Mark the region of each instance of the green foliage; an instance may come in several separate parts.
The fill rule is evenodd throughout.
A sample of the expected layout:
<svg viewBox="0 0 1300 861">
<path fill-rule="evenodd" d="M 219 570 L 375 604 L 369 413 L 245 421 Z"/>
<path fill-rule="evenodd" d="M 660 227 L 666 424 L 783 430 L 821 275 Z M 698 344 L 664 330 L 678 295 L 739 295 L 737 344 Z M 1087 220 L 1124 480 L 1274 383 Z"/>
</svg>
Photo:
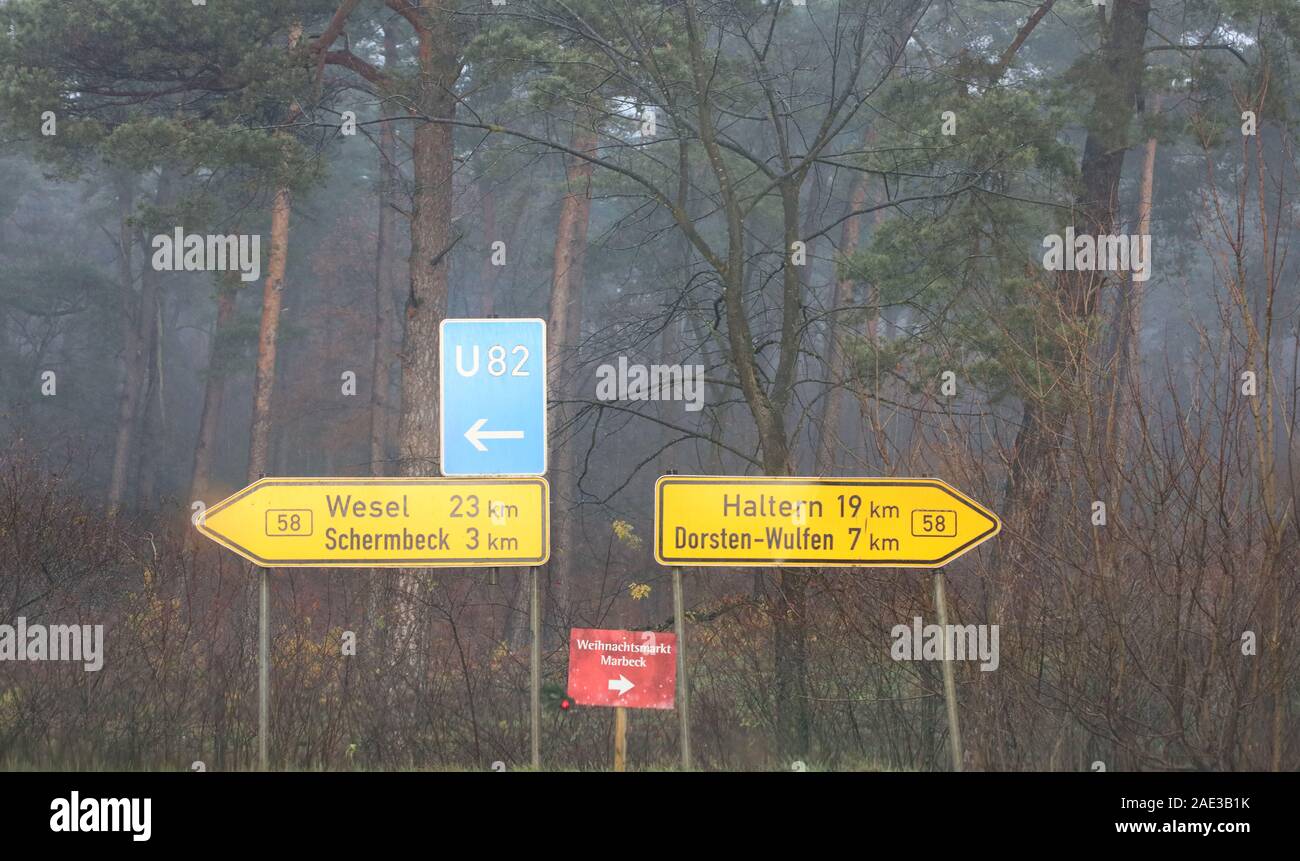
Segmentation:
<svg viewBox="0 0 1300 861">
<path fill-rule="evenodd" d="M 884 109 L 896 122 L 884 127 L 864 163 L 888 179 L 897 196 L 948 195 L 907 209 L 878 226 L 866 248 L 841 263 L 841 274 L 874 286 L 876 307 L 888 314 L 906 311 L 917 337 L 893 339 L 883 345 L 859 344 L 858 361 L 865 377 L 872 378 L 876 369 L 892 370 L 910 362 L 916 370 L 907 376 L 915 387 L 935 378 L 940 369 L 962 367 L 965 376 L 998 396 L 1007 392 L 1011 380 L 1034 374 L 1025 364 L 1037 352 L 1023 347 L 1035 339 L 1036 318 L 1026 310 L 1034 306 L 1038 245 L 1043 235 L 1056 229 L 1075 173 L 1073 152 L 1061 139 L 1067 116 L 1063 110 L 1035 95 L 1011 89 L 991 89 L 955 103 L 945 85 L 913 81 L 898 86 L 888 95 Z M 957 135 L 941 134 L 941 111 L 956 112 Z"/>
<path fill-rule="evenodd" d="M 635 102 L 640 94 L 634 79 L 653 70 L 641 69 L 631 58 L 630 34 L 654 47 L 658 62 L 653 73 L 669 80 L 688 74 L 683 51 L 672 49 L 671 40 L 680 27 L 680 17 L 652 4 L 612 4 L 595 0 L 580 0 L 574 3 L 539 3 L 535 15 L 524 18 L 489 16 L 490 23 L 470 42 L 465 55 L 471 66 L 481 69 L 480 77 L 510 81 L 512 90 L 534 109 L 561 112 L 584 110 L 607 115 L 611 96 Z M 578 37 L 574 33 L 597 33 L 606 50 L 599 49 L 591 40 Z"/>
<path fill-rule="evenodd" d="M 312 72 L 305 50 L 286 51 L 289 23 L 333 6 L 329 3 L 304 0 L 267 4 L 249 0 L 235 0 L 198 7 L 159 0 L 21 0 L 0 6 L 0 84 L 0 113 L 7 133 L 26 142 L 34 154 L 68 176 L 84 169 L 87 159 L 98 159 L 138 171 L 165 162 L 192 168 L 237 166 L 262 171 L 276 169 L 281 177 L 306 179 L 307 155 L 273 136 L 274 126 L 285 119 L 294 100 L 310 92 Z M 58 122 L 55 136 L 40 135 L 41 113 L 53 110 Z"/>
</svg>

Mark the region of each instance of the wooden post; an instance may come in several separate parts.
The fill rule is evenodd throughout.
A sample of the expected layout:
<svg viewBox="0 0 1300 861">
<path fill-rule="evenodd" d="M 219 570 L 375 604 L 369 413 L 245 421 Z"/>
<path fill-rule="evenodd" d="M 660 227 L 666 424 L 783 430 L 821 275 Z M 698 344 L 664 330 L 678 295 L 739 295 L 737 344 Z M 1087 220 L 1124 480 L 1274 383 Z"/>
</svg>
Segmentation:
<svg viewBox="0 0 1300 861">
<path fill-rule="evenodd" d="M 269 714 L 269 677 L 270 663 L 269 628 L 270 624 L 269 569 L 261 567 L 259 588 L 258 705 L 258 760 L 259 770 L 264 772 L 268 770 Z"/>
<path fill-rule="evenodd" d="M 686 665 L 686 641 L 683 592 L 681 569 L 675 567 L 672 571 L 674 614 L 677 645 L 676 665 L 677 685 L 677 700 L 676 704 L 679 716 L 679 742 L 682 770 L 689 771 L 692 766 L 690 735 L 689 688 Z"/>
<path fill-rule="evenodd" d="M 615 713 L 614 765 L 614 772 L 624 772 L 626 768 L 626 743 L 627 713 L 625 708 L 616 706 Z"/>
<path fill-rule="evenodd" d="M 531 638 L 530 665 L 530 730 L 531 752 L 530 760 L 532 768 L 540 771 L 540 730 L 541 718 L 540 705 L 541 621 L 538 570 L 535 566 L 529 569 L 530 583 L 530 616 Z"/>
<path fill-rule="evenodd" d="M 953 771 L 958 772 L 963 771 L 963 752 L 958 717 L 954 670 L 952 660 L 947 648 L 948 639 L 945 635 L 942 669 L 945 699 L 950 740 L 950 748 Z M 937 568 L 934 572 L 934 595 L 940 629 L 947 632 L 948 619 L 943 568 Z"/>
</svg>

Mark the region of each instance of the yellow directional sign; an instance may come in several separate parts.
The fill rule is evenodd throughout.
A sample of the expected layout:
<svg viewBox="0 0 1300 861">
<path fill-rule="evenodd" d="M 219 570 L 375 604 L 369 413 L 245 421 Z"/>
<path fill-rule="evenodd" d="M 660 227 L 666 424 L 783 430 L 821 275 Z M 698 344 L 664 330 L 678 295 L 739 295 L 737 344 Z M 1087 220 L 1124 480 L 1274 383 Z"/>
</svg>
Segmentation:
<svg viewBox="0 0 1300 861">
<path fill-rule="evenodd" d="M 655 552 L 658 563 L 671 566 L 941 567 L 999 532 L 1001 524 L 997 516 L 939 479 L 726 477 L 720 476 L 664 476 L 657 481 L 655 503 Z"/>
<path fill-rule="evenodd" d="M 264 478 L 206 510 L 197 527 L 202 534 L 262 567 L 484 567 L 533 566 L 544 564 L 549 556 L 549 486 L 544 478 L 437 479 L 433 478 Z"/>
</svg>

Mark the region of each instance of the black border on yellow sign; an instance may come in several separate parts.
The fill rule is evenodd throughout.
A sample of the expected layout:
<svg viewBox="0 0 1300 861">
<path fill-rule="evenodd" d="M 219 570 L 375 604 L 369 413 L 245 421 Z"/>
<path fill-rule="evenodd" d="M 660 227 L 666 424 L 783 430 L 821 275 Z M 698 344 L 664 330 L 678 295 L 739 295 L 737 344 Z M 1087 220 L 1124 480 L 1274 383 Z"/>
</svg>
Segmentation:
<svg viewBox="0 0 1300 861">
<path fill-rule="evenodd" d="M 421 567 L 530 567 L 544 565 L 549 559 L 549 483 L 543 477 L 473 478 L 433 478 L 267 477 L 257 481 L 207 509 L 197 525 L 198 531 L 206 537 L 261 567 L 373 568 L 378 567 L 412 568 Z M 303 559 L 269 561 L 206 526 L 207 517 L 264 488 L 279 486 L 337 486 L 359 484 L 381 486 L 472 486 L 537 485 L 542 491 L 541 518 L 542 553 L 536 557 L 519 557 L 451 559 L 406 559 L 380 558 L 364 560 Z"/>
<path fill-rule="evenodd" d="M 930 478 L 897 478 L 724 476 L 685 476 L 671 475 L 658 478 L 655 490 L 655 559 L 661 565 L 672 567 L 888 567 L 938 568 L 1001 532 L 1001 521 L 995 514 L 940 479 Z M 754 558 L 727 560 L 710 557 L 665 557 L 663 553 L 663 520 L 662 513 L 664 488 L 671 484 L 725 485 L 781 485 L 871 487 L 931 487 L 942 491 L 961 503 L 988 518 L 994 525 L 964 544 L 933 560 L 900 560 L 874 561 L 858 559 L 790 558 Z"/>
</svg>

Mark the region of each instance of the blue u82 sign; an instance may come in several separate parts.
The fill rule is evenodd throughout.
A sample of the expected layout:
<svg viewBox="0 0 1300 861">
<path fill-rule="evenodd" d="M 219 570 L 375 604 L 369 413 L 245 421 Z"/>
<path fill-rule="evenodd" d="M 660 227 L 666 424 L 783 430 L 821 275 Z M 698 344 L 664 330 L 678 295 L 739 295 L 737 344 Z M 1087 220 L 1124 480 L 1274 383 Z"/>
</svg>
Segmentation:
<svg viewBox="0 0 1300 861">
<path fill-rule="evenodd" d="M 441 471 L 444 476 L 517 475 L 545 475 L 547 466 L 547 377 L 545 320 L 533 319 L 444 319 L 440 325 L 440 431 Z"/>
</svg>

